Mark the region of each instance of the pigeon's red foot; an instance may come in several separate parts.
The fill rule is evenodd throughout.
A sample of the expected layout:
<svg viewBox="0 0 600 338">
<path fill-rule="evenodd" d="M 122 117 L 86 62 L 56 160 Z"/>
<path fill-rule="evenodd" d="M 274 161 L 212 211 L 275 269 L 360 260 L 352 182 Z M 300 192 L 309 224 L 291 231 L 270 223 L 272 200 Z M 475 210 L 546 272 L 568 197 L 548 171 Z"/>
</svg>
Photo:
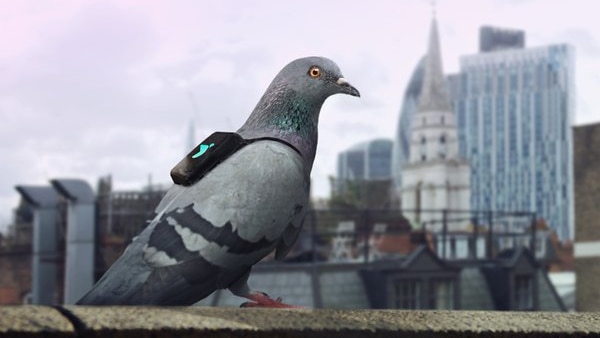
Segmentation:
<svg viewBox="0 0 600 338">
<path fill-rule="evenodd" d="M 240 307 L 248 307 L 269 308 L 304 308 L 302 307 L 283 303 L 281 298 L 273 299 L 269 297 L 266 293 L 259 292 L 255 292 L 244 296 L 253 302 L 246 302 L 240 305 Z"/>
</svg>

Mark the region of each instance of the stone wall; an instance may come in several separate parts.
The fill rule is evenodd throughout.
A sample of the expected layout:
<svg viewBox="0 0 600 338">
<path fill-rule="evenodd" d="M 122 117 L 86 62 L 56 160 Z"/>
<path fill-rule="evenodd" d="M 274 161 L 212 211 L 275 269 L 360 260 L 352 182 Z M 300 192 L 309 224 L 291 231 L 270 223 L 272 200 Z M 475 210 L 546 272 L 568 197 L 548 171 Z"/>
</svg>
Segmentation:
<svg viewBox="0 0 600 338">
<path fill-rule="evenodd" d="M 519 336 L 536 337 L 575 337 L 600 335 L 600 313 L 499 312 L 471 311 L 330 310 L 295 309 L 291 310 L 218 308 L 200 307 L 145 307 L 9 306 L 0 308 L 0 338 L 11 337 L 204 337 L 385 337 L 511 337 Z"/>
</svg>

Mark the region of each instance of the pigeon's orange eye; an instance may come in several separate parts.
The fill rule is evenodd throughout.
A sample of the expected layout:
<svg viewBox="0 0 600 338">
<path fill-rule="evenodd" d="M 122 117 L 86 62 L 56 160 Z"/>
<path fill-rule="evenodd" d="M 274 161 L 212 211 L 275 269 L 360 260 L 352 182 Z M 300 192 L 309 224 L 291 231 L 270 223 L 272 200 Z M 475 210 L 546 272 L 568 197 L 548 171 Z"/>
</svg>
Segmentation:
<svg viewBox="0 0 600 338">
<path fill-rule="evenodd" d="M 315 78 L 317 78 L 321 76 L 321 69 L 319 67 L 315 66 L 314 66 L 310 68 L 309 72 L 308 72 L 310 77 Z"/>
</svg>

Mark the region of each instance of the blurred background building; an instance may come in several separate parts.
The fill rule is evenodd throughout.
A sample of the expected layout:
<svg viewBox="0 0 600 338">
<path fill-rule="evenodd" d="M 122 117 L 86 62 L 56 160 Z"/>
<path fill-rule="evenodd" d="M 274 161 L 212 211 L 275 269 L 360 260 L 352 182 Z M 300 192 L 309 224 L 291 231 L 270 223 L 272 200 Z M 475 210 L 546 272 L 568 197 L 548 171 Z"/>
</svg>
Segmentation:
<svg viewBox="0 0 600 338">
<path fill-rule="evenodd" d="M 574 116 L 574 53 L 572 47 L 563 45 L 524 48 L 524 32 L 486 27 L 481 30 L 481 50 L 479 54 L 460 57 L 460 73 L 455 75 L 451 88 L 458 122 L 461 154 L 471 161 L 471 207 L 477 210 L 535 211 L 541 217 L 564 239 L 573 238 L 573 214 L 572 127 Z"/>
<path fill-rule="evenodd" d="M 450 101 L 446 79 L 443 72 L 442 57 L 436 18 L 431 23 L 427 54 L 425 58 L 424 77 L 416 112 L 413 116 L 410 132 L 409 156 L 402 168 L 402 184 L 400 190 L 400 204 L 406 216 L 414 226 L 435 221 L 441 224 L 440 215 L 428 210 L 470 210 L 470 191 L 469 187 L 470 171 L 469 163 L 463 159 L 459 153 L 458 135 L 456 120 Z M 452 220 L 445 223 L 453 230 L 463 229 L 470 220 Z M 442 213 L 442 217 L 448 216 Z"/>
<path fill-rule="evenodd" d="M 579 126 L 574 128 L 574 144 L 575 210 L 576 214 L 575 245 L 576 297 L 577 310 L 586 311 L 600 311 L 600 285 L 595 281 L 600 272 L 600 209 L 598 205 L 600 198 L 600 123 L 587 125 Z"/>
<path fill-rule="evenodd" d="M 153 217 L 155 207 L 167 191 L 159 186 L 148 186 L 138 191 L 113 191 L 110 175 L 99 179 L 93 202 L 95 209 L 92 222 L 84 221 L 70 216 L 68 201 L 64 198 L 59 198 L 55 208 L 57 210 L 55 219 L 50 221 L 56 225 L 57 257 L 46 258 L 47 253 L 34 250 L 36 238 L 34 230 L 35 219 L 35 205 L 23 198 L 14 212 L 14 220 L 7 233 L 0 243 L 0 304 L 32 303 L 32 291 L 35 280 L 33 263 L 39 258 L 56 266 L 53 281 L 57 286 L 49 304 L 65 302 L 65 278 L 69 247 L 68 232 L 78 226 L 86 228 L 95 235 L 91 245 L 93 252 L 88 261 L 84 257 L 78 262 L 87 267 L 92 267 L 92 279 L 97 280 L 122 253 L 129 242 Z M 82 255 L 73 249 L 71 256 Z M 82 257 L 71 257 L 75 260 Z M 80 269 L 74 265 L 75 270 Z M 81 242 L 76 245 L 86 244 Z"/>
<path fill-rule="evenodd" d="M 525 32 L 521 30 L 486 26 L 481 26 L 479 34 L 479 49 L 480 53 L 511 49 L 521 49 L 525 48 Z"/>
<path fill-rule="evenodd" d="M 556 230 L 561 239 L 572 239 L 574 223 L 572 153 L 572 126 L 574 115 L 574 50 L 568 45 L 559 45 L 525 48 L 525 32 L 517 30 L 491 27 L 487 26 L 480 29 L 480 53 L 461 57 L 460 73 L 447 76 L 447 82 L 458 126 L 460 154 L 470 162 L 471 170 L 470 186 L 471 192 L 471 210 L 536 211 L 538 217 L 545 219 L 552 228 Z M 397 197 L 402 187 L 402 169 L 410 155 L 408 142 L 423 80 L 423 60 L 417 66 L 407 86 L 399 118 L 399 122 L 394 141 L 392 174 Z"/>
<path fill-rule="evenodd" d="M 407 85 L 404 93 L 392 150 L 392 173 L 395 195 L 400 196 L 400 190 L 402 186 L 402 169 L 409 159 L 410 153 L 410 140 L 413 117 L 417 109 L 421 91 L 424 75 L 425 56 L 423 56 L 416 66 Z M 399 198 L 396 204 L 400 205 Z"/>
<path fill-rule="evenodd" d="M 347 188 L 345 183 L 349 181 L 372 180 L 389 180 L 391 177 L 391 158 L 393 142 L 388 139 L 380 138 L 360 143 L 339 154 L 338 153 L 337 172 L 337 184 L 336 191 L 341 192 Z"/>
<path fill-rule="evenodd" d="M 392 185 L 391 168 L 393 141 L 389 139 L 380 138 L 360 143 L 339 154 L 337 162 L 337 176 L 331 179 L 331 199 L 328 206 L 333 207 L 387 208 L 391 208 L 390 191 Z"/>
</svg>

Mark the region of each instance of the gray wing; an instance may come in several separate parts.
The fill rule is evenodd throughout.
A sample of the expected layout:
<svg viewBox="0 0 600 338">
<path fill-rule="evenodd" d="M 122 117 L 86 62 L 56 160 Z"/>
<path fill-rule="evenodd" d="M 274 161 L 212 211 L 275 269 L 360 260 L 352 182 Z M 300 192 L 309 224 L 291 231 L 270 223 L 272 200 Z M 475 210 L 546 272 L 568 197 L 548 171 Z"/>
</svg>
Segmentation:
<svg viewBox="0 0 600 338">
<path fill-rule="evenodd" d="M 79 304 L 138 304 L 181 305 L 192 304 L 220 288 L 225 288 L 247 273 L 253 265 L 277 247 L 277 256 L 292 244 L 301 226 L 307 203 L 309 182 L 302 159 L 294 150 L 282 144 L 271 141 L 260 141 L 244 147 L 221 164 L 197 183 L 189 187 L 173 186 L 157 209 L 158 214 L 148 227 L 140 234 L 88 295 L 81 300 Z"/>
</svg>

